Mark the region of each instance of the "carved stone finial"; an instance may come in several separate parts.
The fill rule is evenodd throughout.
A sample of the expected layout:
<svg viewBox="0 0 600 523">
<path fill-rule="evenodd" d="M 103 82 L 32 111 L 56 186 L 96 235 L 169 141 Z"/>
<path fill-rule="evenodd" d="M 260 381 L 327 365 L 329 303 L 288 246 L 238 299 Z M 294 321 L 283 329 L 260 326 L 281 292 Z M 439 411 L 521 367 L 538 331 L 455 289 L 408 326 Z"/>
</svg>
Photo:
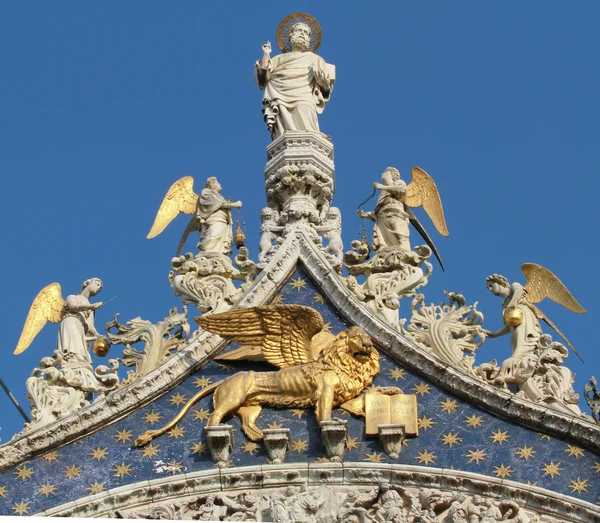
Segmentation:
<svg viewBox="0 0 600 523">
<path fill-rule="evenodd" d="M 283 428 L 281 429 L 265 429 L 263 432 L 263 441 L 268 455 L 273 464 L 281 464 L 285 459 L 286 453 L 289 447 L 290 437 L 290 428 Z"/>
<path fill-rule="evenodd" d="M 597 423 L 600 423 L 600 393 L 597 388 L 597 383 L 596 378 L 592 376 L 589 381 L 589 384 L 584 384 L 584 395 L 587 403 L 592 412 L 592 416 Z"/>
<path fill-rule="evenodd" d="M 212 459 L 219 468 L 225 467 L 230 457 L 233 447 L 233 427 L 230 425 L 218 425 L 214 426 L 206 426 L 205 428 L 208 445 L 210 449 Z"/>
<path fill-rule="evenodd" d="M 383 424 L 379 426 L 379 440 L 386 454 L 392 459 L 398 458 L 405 438 L 405 425 L 401 424 Z"/>
<path fill-rule="evenodd" d="M 324 444 L 327 458 L 334 462 L 340 462 L 342 459 L 345 452 L 348 432 L 347 429 L 348 420 L 333 419 L 333 420 L 320 421 L 322 439 Z"/>
</svg>

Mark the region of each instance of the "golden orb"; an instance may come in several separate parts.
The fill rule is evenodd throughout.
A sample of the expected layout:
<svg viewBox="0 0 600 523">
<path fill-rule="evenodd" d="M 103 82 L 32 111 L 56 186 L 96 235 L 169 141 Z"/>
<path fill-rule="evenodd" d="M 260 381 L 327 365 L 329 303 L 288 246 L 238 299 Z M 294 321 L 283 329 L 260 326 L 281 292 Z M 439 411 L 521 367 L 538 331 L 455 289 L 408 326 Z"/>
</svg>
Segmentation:
<svg viewBox="0 0 600 523">
<path fill-rule="evenodd" d="M 103 357 L 107 355 L 109 351 L 110 345 L 105 338 L 99 338 L 94 341 L 93 351 L 95 355 L 99 357 Z"/>
<path fill-rule="evenodd" d="M 522 324 L 523 318 L 523 313 L 521 309 L 515 306 L 506 308 L 503 314 L 503 319 L 505 324 L 510 327 L 516 327 Z"/>
</svg>

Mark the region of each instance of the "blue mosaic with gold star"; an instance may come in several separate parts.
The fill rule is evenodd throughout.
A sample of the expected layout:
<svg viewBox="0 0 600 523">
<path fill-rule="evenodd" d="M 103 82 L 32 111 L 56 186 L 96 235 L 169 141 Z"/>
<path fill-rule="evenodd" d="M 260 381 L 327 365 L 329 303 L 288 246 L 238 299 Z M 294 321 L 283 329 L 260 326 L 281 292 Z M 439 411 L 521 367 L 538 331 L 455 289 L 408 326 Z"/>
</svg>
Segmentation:
<svg viewBox="0 0 600 523">
<path fill-rule="evenodd" d="M 498 418 L 441 390 L 425 379 L 412 374 L 381 353 L 381 371 L 374 385 L 400 387 L 404 393 L 417 394 L 419 414 L 419 436 L 409 440 L 396 461 L 388 458 L 377 439 L 365 439 L 363 420 L 336 409 L 334 416 L 348 419 L 349 445 L 345 461 L 384 463 L 392 462 L 463 470 L 535 485 L 594 503 L 600 501 L 600 456 L 558 439 Z M 172 419 L 186 402 L 201 389 L 234 373 L 239 369 L 266 370 L 263 364 L 224 365 L 212 361 L 175 389 L 131 416 L 66 446 L 38 457 L 0 474 L 0 514 L 30 515 L 85 496 L 144 480 L 213 468 L 203 431 L 212 407 L 211 395 L 199 401 L 178 425 L 143 448 L 133 448 L 134 438 L 151 428 L 159 428 Z M 262 428 L 290 427 L 292 440 L 286 462 L 326 461 L 313 410 L 281 410 L 264 408 L 257 423 Z M 305 304 L 317 309 L 323 317 L 327 328 L 336 333 L 348 327 L 302 269 L 298 269 L 271 303 Z M 247 441 L 236 416 L 228 421 L 234 428 L 234 449 L 228 466 L 267 464 L 267 456 L 261 444 Z"/>
</svg>

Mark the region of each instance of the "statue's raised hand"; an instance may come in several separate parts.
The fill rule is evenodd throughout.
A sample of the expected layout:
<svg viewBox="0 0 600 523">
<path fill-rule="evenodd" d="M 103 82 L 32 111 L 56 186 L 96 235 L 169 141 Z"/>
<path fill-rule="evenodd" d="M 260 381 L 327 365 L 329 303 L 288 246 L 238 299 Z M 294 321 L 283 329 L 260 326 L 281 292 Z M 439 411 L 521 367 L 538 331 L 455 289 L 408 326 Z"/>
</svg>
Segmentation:
<svg viewBox="0 0 600 523">
<path fill-rule="evenodd" d="M 272 50 L 270 41 L 267 41 L 266 43 L 262 45 L 263 54 L 267 56 L 270 56 Z"/>
</svg>

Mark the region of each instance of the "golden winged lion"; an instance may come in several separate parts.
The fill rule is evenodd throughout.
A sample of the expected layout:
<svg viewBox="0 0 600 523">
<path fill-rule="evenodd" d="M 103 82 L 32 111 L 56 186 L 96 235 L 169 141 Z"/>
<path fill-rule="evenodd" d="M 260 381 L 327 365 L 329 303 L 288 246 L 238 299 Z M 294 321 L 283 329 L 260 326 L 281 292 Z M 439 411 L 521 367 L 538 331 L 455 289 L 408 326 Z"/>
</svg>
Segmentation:
<svg viewBox="0 0 600 523">
<path fill-rule="evenodd" d="M 232 311 L 196 318 L 200 326 L 225 338 L 245 345 L 222 356 L 219 360 L 263 360 L 279 368 L 279 371 L 265 372 L 241 371 L 204 389 L 194 396 L 176 417 L 163 428 L 146 432 L 135 441 L 136 446 L 144 445 L 173 427 L 198 400 L 213 392 L 213 409 L 206 426 L 217 426 L 228 414 L 238 414 L 242 423 L 242 429 L 251 441 L 260 441 L 264 434 L 255 424 L 263 406 L 279 408 L 315 408 L 317 421 L 330 420 L 334 409 L 355 398 L 372 383 L 379 370 L 379 356 L 369 335 L 361 327 L 352 327 L 335 335 L 325 331 L 323 319 L 317 311 L 309 307 L 297 305 L 272 305 Z"/>
</svg>

